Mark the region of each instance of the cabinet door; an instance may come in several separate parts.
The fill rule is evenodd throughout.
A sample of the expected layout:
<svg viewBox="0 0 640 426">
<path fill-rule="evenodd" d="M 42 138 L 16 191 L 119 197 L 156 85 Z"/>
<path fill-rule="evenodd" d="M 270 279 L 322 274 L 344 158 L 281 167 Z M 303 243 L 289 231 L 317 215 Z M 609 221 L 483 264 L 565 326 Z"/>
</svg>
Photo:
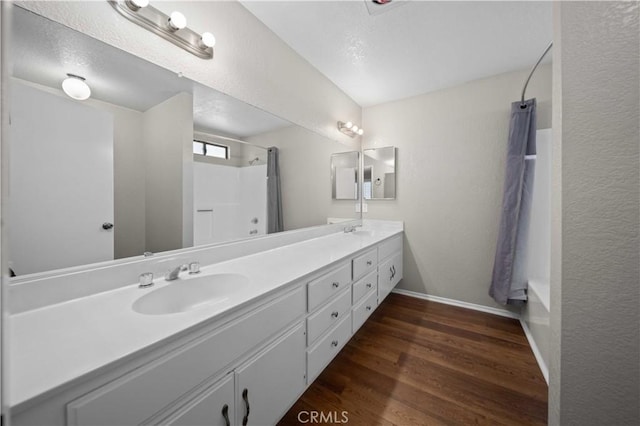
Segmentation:
<svg viewBox="0 0 640 426">
<path fill-rule="evenodd" d="M 269 425 L 276 424 L 300 395 L 305 387 L 305 347 L 306 343 L 304 323 L 301 323 L 236 370 L 236 396 L 237 424 L 248 425 Z"/>
<path fill-rule="evenodd" d="M 163 425 L 178 426 L 200 426 L 204 425 L 217 426 L 227 426 L 236 424 L 235 419 L 234 377 L 232 373 L 224 378 L 195 398 L 168 419 L 162 422 Z"/>
<path fill-rule="evenodd" d="M 386 297 L 401 279 L 403 274 L 402 261 L 402 252 L 401 252 L 394 255 L 379 265 L 379 280 L 378 284 L 379 296 L 379 304 Z"/>
</svg>

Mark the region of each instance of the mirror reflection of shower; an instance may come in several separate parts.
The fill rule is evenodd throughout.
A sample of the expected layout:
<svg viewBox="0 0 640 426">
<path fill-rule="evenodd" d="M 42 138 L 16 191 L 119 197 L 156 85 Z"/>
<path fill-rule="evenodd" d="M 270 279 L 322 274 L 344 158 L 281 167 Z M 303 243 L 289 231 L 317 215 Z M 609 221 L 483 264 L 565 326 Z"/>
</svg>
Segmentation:
<svg viewBox="0 0 640 426">
<path fill-rule="evenodd" d="M 194 135 L 194 246 L 217 243 L 266 234 L 267 188 L 266 167 L 267 149 L 238 139 L 197 130 Z M 199 146 L 205 144 L 204 150 Z"/>
</svg>

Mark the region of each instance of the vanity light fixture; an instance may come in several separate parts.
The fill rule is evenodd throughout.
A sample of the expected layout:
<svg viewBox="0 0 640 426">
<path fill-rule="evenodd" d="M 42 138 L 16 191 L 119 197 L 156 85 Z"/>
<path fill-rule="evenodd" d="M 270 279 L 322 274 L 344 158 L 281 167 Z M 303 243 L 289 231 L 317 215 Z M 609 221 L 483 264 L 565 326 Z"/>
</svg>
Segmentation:
<svg viewBox="0 0 640 426">
<path fill-rule="evenodd" d="M 85 100 L 89 98 L 91 94 L 91 90 L 83 77 L 72 74 L 67 74 L 67 78 L 62 82 L 62 88 L 65 93 L 70 97 L 76 100 Z"/>
<path fill-rule="evenodd" d="M 350 121 L 346 122 L 338 121 L 337 124 L 338 130 L 347 135 L 353 138 L 354 137 L 363 135 L 364 130 L 351 122 Z"/>
<path fill-rule="evenodd" d="M 213 58 L 213 47 L 215 43 L 215 37 L 209 32 L 205 32 L 200 34 L 188 28 L 186 16 L 178 11 L 174 11 L 169 16 L 160 11 L 149 4 L 149 0 L 108 0 L 111 5 L 123 16 L 133 22 L 160 36 L 178 46 L 199 57 L 205 59 L 209 59 Z"/>
</svg>

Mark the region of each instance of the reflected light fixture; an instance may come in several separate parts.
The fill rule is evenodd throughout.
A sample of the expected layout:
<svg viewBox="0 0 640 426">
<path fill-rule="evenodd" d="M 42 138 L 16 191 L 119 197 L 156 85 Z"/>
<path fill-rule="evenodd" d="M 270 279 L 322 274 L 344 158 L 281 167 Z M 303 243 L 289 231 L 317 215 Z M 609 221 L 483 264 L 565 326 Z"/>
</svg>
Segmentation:
<svg viewBox="0 0 640 426">
<path fill-rule="evenodd" d="M 139 25 L 197 56 L 204 59 L 209 59 L 213 58 L 213 47 L 215 44 L 215 37 L 210 32 L 198 33 L 188 28 L 186 16 L 178 11 L 173 11 L 169 16 L 150 5 L 148 0 L 108 0 L 111 5 L 123 16 L 129 20 Z"/>
<path fill-rule="evenodd" d="M 91 94 L 91 90 L 87 83 L 85 82 L 85 78 L 72 74 L 67 74 L 67 78 L 62 82 L 62 88 L 65 93 L 70 97 L 76 100 L 85 100 L 89 98 Z"/>
<path fill-rule="evenodd" d="M 354 137 L 363 135 L 364 130 L 356 125 L 349 121 L 347 122 L 337 121 L 337 127 L 339 131 L 353 138 Z"/>
</svg>

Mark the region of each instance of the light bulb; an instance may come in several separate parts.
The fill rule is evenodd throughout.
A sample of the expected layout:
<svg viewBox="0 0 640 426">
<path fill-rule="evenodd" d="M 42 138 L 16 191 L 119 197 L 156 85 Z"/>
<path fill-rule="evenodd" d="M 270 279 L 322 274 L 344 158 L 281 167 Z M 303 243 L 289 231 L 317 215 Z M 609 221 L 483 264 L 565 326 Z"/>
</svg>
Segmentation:
<svg viewBox="0 0 640 426">
<path fill-rule="evenodd" d="M 351 129 L 353 127 L 353 123 L 349 121 L 345 123 L 345 127 L 348 129 Z"/>
<path fill-rule="evenodd" d="M 67 74 L 68 78 L 65 79 L 62 83 L 62 88 L 65 93 L 70 97 L 77 100 L 85 100 L 89 98 L 91 94 L 91 89 L 84 80 L 84 78 L 71 74 Z"/>
<path fill-rule="evenodd" d="M 216 40 L 213 34 L 209 32 L 204 32 L 201 36 L 201 43 L 205 48 L 209 48 L 214 46 L 216 42 Z"/>
<path fill-rule="evenodd" d="M 175 12 L 172 12 L 168 21 L 168 23 L 171 29 L 175 31 L 186 27 L 187 23 L 186 17 L 181 13 L 177 11 L 173 11 Z"/>
<path fill-rule="evenodd" d="M 126 0 L 125 2 L 129 8 L 133 10 L 134 11 L 136 11 L 149 5 L 149 0 Z"/>
<path fill-rule="evenodd" d="M 358 126 L 354 125 L 351 129 L 352 131 L 357 133 L 359 129 Z"/>
<path fill-rule="evenodd" d="M 359 134 L 357 135 L 363 135 L 364 132 L 362 128 L 358 129 L 357 133 Z"/>
</svg>

